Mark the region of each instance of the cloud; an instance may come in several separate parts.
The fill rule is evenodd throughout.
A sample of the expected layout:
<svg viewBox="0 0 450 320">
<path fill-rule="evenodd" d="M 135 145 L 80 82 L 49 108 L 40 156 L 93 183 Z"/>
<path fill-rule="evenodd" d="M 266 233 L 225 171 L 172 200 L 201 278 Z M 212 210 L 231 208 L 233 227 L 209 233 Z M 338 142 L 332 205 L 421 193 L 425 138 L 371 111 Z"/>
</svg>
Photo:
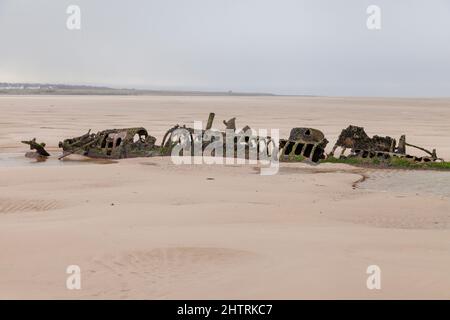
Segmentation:
<svg viewBox="0 0 450 320">
<path fill-rule="evenodd" d="M 296 94 L 341 95 L 447 96 L 449 91 L 448 75 L 450 71 L 450 2 L 443 0 L 418 0 L 376 1 L 382 10 L 382 30 L 372 32 L 366 28 L 367 8 L 374 1 L 354 0 L 343 2 L 328 0 L 242 0 L 238 1 L 216 0 L 131 0 L 127 1 L 89 0 L 56 1 L 48 0 L 0 0 L 0 38 L 2 42 L 0 53 L 0 81 L 23 81 L 85 83 L 145 88 L 256 91 Z M 80 5 L 82 12 L 82 30 L 69 32 L 66 27 L 66 8 L 72 4 Z"/>
</svg>

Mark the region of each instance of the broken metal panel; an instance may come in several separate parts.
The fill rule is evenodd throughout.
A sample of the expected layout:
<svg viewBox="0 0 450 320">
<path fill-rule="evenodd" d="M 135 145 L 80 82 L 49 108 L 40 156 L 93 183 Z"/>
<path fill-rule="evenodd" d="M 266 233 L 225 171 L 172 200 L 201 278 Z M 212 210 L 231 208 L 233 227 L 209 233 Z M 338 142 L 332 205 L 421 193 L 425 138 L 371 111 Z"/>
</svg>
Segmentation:
<svg viewBox="0 0 450 320">
<path fill-rule="evenodd" d="M 370 149 L 372 150 L 388 152 L 394 152 L 394 151 L 396 144 L 396 140 L 388 136 L 384 137 L 381 137 L 376 135 L 372 137 L 371 142 Z"/>
<path fill-rule="evenodd" d="M 212 129 L 213 123 L 215 117 L 215 113 L 210 113 L 208 118 L 207 127 L 206 125 L 206 130 L 208 130 Z"/>
<path fill-rule="evenodd" d="M 355 150 L 347 157 L 351 158 L 355 157 L 365 159 L 372 159 L 377 158 L 381 160 L 387 160 L 393 158 L 393 157 L 405 159 L 415 162 L 425 163 L 426 162 L 433 162 L 438 159 L 432 157 L 426 156 L 415 156 L 407 154 L 402 154 L 390 152 L 375 151 L 361 150 Z"/>
<path fill-rule="evenodd" d="M 26 141 L 22 141 L 23 144 L 26 144 L 30 146 L 30 150 L 35 150 L 36 155 L 43 157 L 49 157 L 50 155 L 45 149 L 46 144 L 42 142 L 43 143 L 38 143 L 36 142 L 36 138 L 31 139 L 33 140 Z M 27 153 L 28 157 L 31 157 L 32 153 Z"/>
<path fill-rule="evenodd" d="M 296 141 L 300 141 L 318 143 L 324 140 L 325 138 L 324 134 L 319 130 L 311 128 L 293 128 L 290 133 L 289 140 Z"/>
<path fill-rule="evenodd" d="M 265 137 L 254 135 L 252 129 L 247 125 L 241 130 L 236 130 L 236 118 L 231 119 L 223 122 L 226 127 L 225 131 L 211 130 L 195 130 L 189 127 L 177 125 L 167 131 L 162 141 L 162 147 L 164 154 L 169 155 L 174 145 L 181 145 L 184 151 L 190 152 L 192 156 L 196 156 L 195 151 L 199 151 L 201 156 L 205 150 L 213 143 L 217 144 L 219 138 L 222 143 L 223 157 L 229 157 L 251 159 L 255 158 L 259 159 L 263 157 L 271 157 L 275 144 L 270 136 Z M 213 127 L 214 114 L 210 113 L 208 120 L 207 129 Z M 201 145 L 197 145 L 197 149 L 193 146 L 201 141 Z M 208 155 L 215 156 L 215 151 Z"/>
<path fill-rule="evenodd" d="M 393 151 L 392 146 L 393 144 L 395 147 L 395 139 L 387 136 L 385 137 L 376 136 L 376 135 L 371 138 L 367 135 L 363 128 L 361 127 L 351 125 L 345 129 L 343 129 L 333 149 L 335 151 L 337 147 L 353 149 L 358 149 L 371 150 L 384 151 L 388 152 Z"/>
<path fill-rule="evenodd" d="M 436 150 L 430 151 L 424 148 L 413 145 L 406 142 L 406 135 L 401 136 L 397 145 L 396 140 L 388 136 L 384 137 L 376 136 L 376 135 L 371 138 L 365 133 L 364 128 L 350 125 L 350 126 L 342 131 L 329 156 L 334 156 L 334 153 L 339 146 L 342 150 L 340 157 L 345 157 L 344 153 L 347 148 L 351 149 L 350 157 L 388 159 L 392 157 L 404 158 L 416 162 L 427 162 L 441 160 L 443 160 L 438 158 L 437 159 Z M 406 145 L 420 150 L 430 155 L 419 157 L 406 154 Z"/>
<path fill-rule="evenodd" d="M 223 122 L 226 127 L 226 129 L 231 130 L 236 130 L 236 118 L 231 118 L 231 119 L 227 121 L 225 119 Z"/>
<path fill-rule="evenodd" d="M 290 136 L 288 140 L 280 139 L 280 160 L 286 160 L 288 161 L 300 157 L 308 158 L 313 162 L 317 162 L 325 158 L 324 152 L 328 142 L 323 133 L 317 129 L 307 128 L 293 128 L 291 131 Z"/>
<path fill-rule="evenodd" d="M 88 133 L 82 136 L 64 140 L 58 144 L 64 151 L 62 158 L 71 154 L 78 154 L 94 158 L 107 158 L 118 159 L 125 158 L 144 157 L 154 155 L 158 155 L 159 151 L 155 144 L 156 138 L 149 135 L 145 128 L 140 127 L 136 128 L 116 129 L 105 130 L 94 134 Z"/>
<path fill-rule="evenodd" d="M 406 136 L 404 135 L 402 135 L 399 140 L 398 146 L 397 147 L 396 152 L 400 154 L 406 154 Z"/>
</svg>

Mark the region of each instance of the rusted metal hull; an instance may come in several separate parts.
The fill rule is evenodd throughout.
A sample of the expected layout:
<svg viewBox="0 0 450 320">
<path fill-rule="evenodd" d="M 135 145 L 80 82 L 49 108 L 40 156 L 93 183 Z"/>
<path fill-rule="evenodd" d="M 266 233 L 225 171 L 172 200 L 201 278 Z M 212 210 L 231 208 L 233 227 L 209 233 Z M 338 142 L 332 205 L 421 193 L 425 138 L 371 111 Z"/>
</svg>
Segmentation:
<svg viewBox="0 0 450 320">
<path fill-rule="evenodd" d="M 309 128 L 293 128 L 290 133 L 289 140 L 280 139 L 280 160 L 285 161 L 295 161 L 299 159 L 307 158 L 313 162 L 319 162 L 320 160 L 325 158 L 325 149 L 328 143 L 328 141 L 320 130 Z"/>
<path fill-rule="evenodd" d="M 341 153 L 339 157 L 343 158 L 348 157 L 367 159 L 365 158 L 377 158 L 381 160 L 387 160 L 393 157 L 405 159 L 414 162 L 432 162 L 440 160 L 436 154 L 436 150 L 430 151 L 424 148 L 413 145 L 406 142 L 406 135 L 401 136 L 397 145 L 396 139 L 388 136 L 384 137 L 376 136 L 376 135 L 371 138 L 365 133 L 364 128 L 351 125 L 345 129 L 343 129 L 336 143 L 328 156 L 334 156 L 335 151 L 339 148 L 341 148 Z M 417 156 L 406 154 L 406 148 L 408 146 L 421 150 L 426 153 L 426 156 Z M 350 155 L 345 155 L 346 149 L 350 149 Z"/>
<path fill-rule="evenodd" d="M 77 154 L 94 158 L 120 159 L 125 158 L 146 157 L 159 155 L 160 150 L 155 144 L 156 138 L 150 136 L 145 128 L 112 129 L 103 131 L 93 134 L 88 133 L 82 136 L 64 140 L 58 144 L 63 150 L 63 157 L 73 154 Z"/>
<path fill-rule="evenodd" d="M 312 128 L 298 127 L 292 129 L 288 139 L 273 140 L 270 136 L 264 137 L 253 135 L 250 126 L 245 126 L 242 130 L 236 131 L 236 118 L 223 122 L 226 127 L 225 131 L 212 130 L 215 114 L 210 113 L 205 130 L 196 130 L 190 127 L 177 125 L 168 130 L 164 136 L 161 145 L 156 145 L 156 138 L 148 134 L 147 129 L 140 127 L 134 128 L 105 130 L 94 134 L 89 132 L 84 135 L 62 141 L 59 145 L 63 150 L 62 158 L 71 154 L 78 154 L 95 158 L 118 159 L 139 157 L 170 156 L 175 146 L 183 146 L 181 155 L 203 156 L 206 151 L 210 150 L 213 143 L 222 147 L 222 153 L 224 157 L 246 158 L 258 159 L 276 156 L 280 161 L 302 161 L 306 159 L 316 163 L 328 157 L 332 157 L 338 148 L 342 149 L 339 157 L 351 157 L 389 159 L 393 157 L 403 158 L 416 162 L 428 162 L 440 160 L 436 155 L 436 150 L 430 151 L 423 148 L 407 143 L 404 135 L 399 138 L 398 146 L 396 139 L 386 136 L 377 136 L 369 137 L 362 127 L 351 125 L 342 131 L 331 152 L 326 156 L 325 151 L 328 141 L 320 130 Z M 419 149 L 425 152 L 427 156 L 413 156 L 406 153 L 407 146 Z M 214 150 L 206 156 L 217 156 L 216 151 Z M 230 148 L 229 135 L 233 135 Z M 34 147 L 42 147 L 33 142 Z M 344 154 L 349 148 L 350 154 Z"/>
</svg>

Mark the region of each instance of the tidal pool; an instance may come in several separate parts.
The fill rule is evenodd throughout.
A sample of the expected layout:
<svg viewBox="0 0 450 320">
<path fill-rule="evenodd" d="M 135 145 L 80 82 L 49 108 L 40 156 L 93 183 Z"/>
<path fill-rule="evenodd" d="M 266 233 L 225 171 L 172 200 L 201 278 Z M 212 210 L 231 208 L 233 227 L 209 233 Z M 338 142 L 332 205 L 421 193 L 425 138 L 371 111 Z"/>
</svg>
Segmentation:
<svg viewBox="0 0 450 320">
<path fill-rule="evenodd" d="M 57 156 L 53 156 L 49 157 L 44 161 L 40 161 L 36 159 L 28 158 L 22 153 L 0 153 L 0 167 L 13 167 L 34 166 L 38 167 L 43 166 L 67 166 L 74 165 L 97 164 L 110 164 L 118 162 L 116 161 L 101 159 L 93 159 L 75 155 L 59 161 Z"/>
<path fill-rule="evenodd" d="M 406 194 L 425 194 L 450 197 L 450 172 L 444 171 L 418 170 L 377 170 L 369 173 L 368 178 L 357 186 L 362 189 L 401 193 Z"/>
</svg>

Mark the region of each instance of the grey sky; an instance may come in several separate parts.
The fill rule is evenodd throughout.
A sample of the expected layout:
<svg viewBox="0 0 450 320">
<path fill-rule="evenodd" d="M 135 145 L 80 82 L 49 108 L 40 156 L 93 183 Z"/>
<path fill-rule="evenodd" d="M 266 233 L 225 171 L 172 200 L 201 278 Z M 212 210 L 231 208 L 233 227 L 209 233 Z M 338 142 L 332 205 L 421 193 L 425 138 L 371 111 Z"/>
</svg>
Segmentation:
<svg viewBox="0 0 450 320">
<path fill-rule="evenodd" d="M 95 84 L 137 88 L 253 91 L 289 94 L 392 96 L 450 96 L 450 0 L 444 0 L 220 0 L 0 0 L 0 82 L 48 82 L 82 84 Z M 371 31 L 366 28 L 366 9 L 372 3 L 382 8 L 382 30 Z M 66 27 L 66 9 L 71 4 L 80 5 L 82 12 L 80 31 L 69 31 Z"/>
</svg>

